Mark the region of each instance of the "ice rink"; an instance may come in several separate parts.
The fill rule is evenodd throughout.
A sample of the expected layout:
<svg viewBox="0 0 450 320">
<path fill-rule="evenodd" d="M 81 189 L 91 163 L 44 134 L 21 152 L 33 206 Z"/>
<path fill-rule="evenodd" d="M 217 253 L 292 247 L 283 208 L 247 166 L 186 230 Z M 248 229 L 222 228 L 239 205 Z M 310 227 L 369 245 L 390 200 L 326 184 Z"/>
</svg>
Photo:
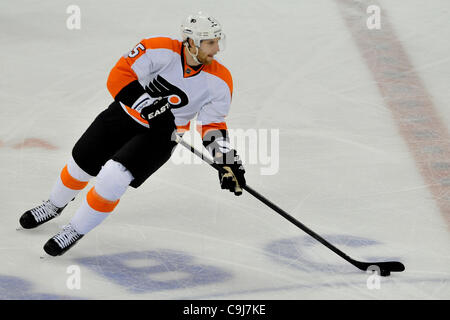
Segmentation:
<svg viewBox="0 0 450 320">
<path fill-rule="evenodd" d="M 114 1 L 18 0 L 0 2 L 0 202 L 0 299 L 353 299 L 450 299 L 450 67 L 450 0 L 348 0 L 157 1 L 149 0 Z M 217 57 L 232 71 L 234 85 L 233 101 L 227 123 L 236 140 L 245 135 L 255 138 L 240 146 L 249 185 L 352 257 L 361 260 L 400 260 L 407 270 L 381 278 L 371 273 L 361 272 L 247 193 L 238 198 L 220 188 L 215 170 L 199 162 L 179 146 L 172 159 L 138 189 L 129 189 L 112 215 L 61 258 L 46 257 L 42 247 L 75 213 L 89 187 L 70 203 L 61 216 L 34 230 L 17 230 L 20 214 L 45 200 L 70 155 L 72 147 L 97 114 L 113 101 L 106 88 L 107 75 L 118 59 L 142 39 L 159 34 L 179 38 L 179 25 L 186 14 L 203 9 L 219 19 L 227 36 L 227 49 Z M 194 128 L 184 138 L 200 147 L 200 137 Z M 74 13 L 72 5 L 79 9 L 80 27 L 72 30 Z"/>
</svg>

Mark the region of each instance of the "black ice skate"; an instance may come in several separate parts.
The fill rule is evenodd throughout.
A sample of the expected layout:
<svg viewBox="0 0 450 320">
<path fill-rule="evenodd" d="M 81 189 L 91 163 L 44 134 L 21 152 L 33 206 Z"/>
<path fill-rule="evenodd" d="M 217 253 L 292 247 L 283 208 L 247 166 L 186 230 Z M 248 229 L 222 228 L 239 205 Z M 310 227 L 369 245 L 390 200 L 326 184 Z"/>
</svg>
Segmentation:
<svg viewBox="0 0 450 320">
<path fill-rule="evenodd" d="M 64 229 L 49 240 L 47 242 L 44 246 L 44 251 L 48 254 L 52 256 L 58 256 L 63 254 L 73 246 L 79 240 L 84 236 L 76 231 L 70 223 L 62 228 Z"/>
<path fill-rule="evenodd" d="M 50 202 L 50 200 L 46 200 L 43 204 L 25 212 L 20 218 L 19 223 L 23 228 L 28 229 L 34 228 L 52 219 L 61 214 L 65 206 L 61 208 L 57 207 Z"/>
</svg>

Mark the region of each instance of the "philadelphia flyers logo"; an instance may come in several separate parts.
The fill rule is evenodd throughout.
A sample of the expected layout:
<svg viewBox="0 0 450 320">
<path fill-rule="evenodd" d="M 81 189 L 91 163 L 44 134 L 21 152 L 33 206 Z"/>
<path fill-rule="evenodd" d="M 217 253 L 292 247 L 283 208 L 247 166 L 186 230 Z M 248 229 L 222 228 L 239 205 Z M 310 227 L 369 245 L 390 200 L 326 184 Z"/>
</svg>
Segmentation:
<svg viewBox="0 0 450 320">
<path fill-rule="evenodd" d="M 165 79 L 159 75 L 149 83 L 145 88 L 146 92 L 153 98 L 157 98 L 159 97 L 166 98 L 170 104 L 172 108 L 180 108 L 187 105 L 189 101 L 188 97 L 185 92 L 170 83 Z"/>
</svg>

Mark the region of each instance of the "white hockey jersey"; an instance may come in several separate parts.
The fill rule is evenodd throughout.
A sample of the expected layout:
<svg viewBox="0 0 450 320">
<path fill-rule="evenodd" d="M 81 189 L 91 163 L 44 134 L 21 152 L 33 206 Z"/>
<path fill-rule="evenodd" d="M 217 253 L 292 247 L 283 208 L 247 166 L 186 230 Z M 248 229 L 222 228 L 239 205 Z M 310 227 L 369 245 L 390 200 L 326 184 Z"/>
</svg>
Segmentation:
<svg viewBox="0 0 450 320">
<path fill-rule="evenodd" d="M 229 112 L 233 89 L 232 77 L 227 68 L 215 60 L 209 65 L 201 65 L 196 69 L 187 65 L 182 42 L 178 40 L 166 37 L 155 37 L 145 39 L 138 43 L 134 49 L 119 59 L 111 71 L 107 81 L 107 87 L 114 99 L 119 101 L 122 107 L 127 114 L 140 124 L 148 127 L 148 122 L 140 117 L 139 110 L 133 108 L 138 100 L 148 93 L 153 100 L 159 97 L 167 97 L 172 107 L 171 111 L 175 117 L 175 122 L 179 131 L 189 130 L 191 120 L 197 115 L 197 122 L 202 125 L 198 129 L 203 137 L 208 130 L 215 129 L 227 129 L 225 118 Z"/>
</svg>

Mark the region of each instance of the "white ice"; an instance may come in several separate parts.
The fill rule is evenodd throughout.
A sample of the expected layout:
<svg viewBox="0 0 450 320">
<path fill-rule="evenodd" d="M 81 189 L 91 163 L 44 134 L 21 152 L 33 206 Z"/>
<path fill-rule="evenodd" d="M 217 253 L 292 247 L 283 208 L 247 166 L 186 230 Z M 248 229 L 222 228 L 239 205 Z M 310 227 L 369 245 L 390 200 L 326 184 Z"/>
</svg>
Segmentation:
<svg viewBox="0 0 450 320">
<path fill-rule="evenodd" d="M 0 299 L 450 299 L 450 220 L 441 213 L 414 161 L 339 11 L 337 2 L 288 0 L 166 1 L 138 0 L 114 2 L 105 0 L 49 1 L 0 1 L 0 212 Z M 144 38 L 154 35 L 178 37 L 179 23 L 191 11 L 206 10 L 222 21 L 227 37 L 227 48 L 219 57 L 232 72 L 235 89 L 228 127 L 249 130 L 279 130 L 279 169 L 274 175 L 261 175 L 262 163 L 246 164 L 248 184 L 354 258 L 362 260 L 401 260 L 407 270 L 381 279 L 377 287 L 371 274 L 359 271 L 248 194 L 238 197 L 220 189 L 216 172 L 205 164 L 178 164 L 171 160 L 139 189 L 129 189 L 113 214 L 64 256 L 44 259 L 43 244 L 71 219 L 87 189 L 67 207 L 62 216 L 34 230 L 17 230 L 19 215 L 49 197 L 50 189 L 69 156 L 73 145 L 98 113 L 112 101 L 105 85 L 108 73 L 119 57 Z M 384 1 L 378 3 L 387 12 L 401 42 L 446 125 L 450 124 L 449 91 L 450 57 L 450 2 L 445 0 L 424 2 L 420 0 Z M 81 29 L 69 30 L 65 24 L 71 13 L 65 12 L 72 3 L 81 9 Z"/>
</svg>

